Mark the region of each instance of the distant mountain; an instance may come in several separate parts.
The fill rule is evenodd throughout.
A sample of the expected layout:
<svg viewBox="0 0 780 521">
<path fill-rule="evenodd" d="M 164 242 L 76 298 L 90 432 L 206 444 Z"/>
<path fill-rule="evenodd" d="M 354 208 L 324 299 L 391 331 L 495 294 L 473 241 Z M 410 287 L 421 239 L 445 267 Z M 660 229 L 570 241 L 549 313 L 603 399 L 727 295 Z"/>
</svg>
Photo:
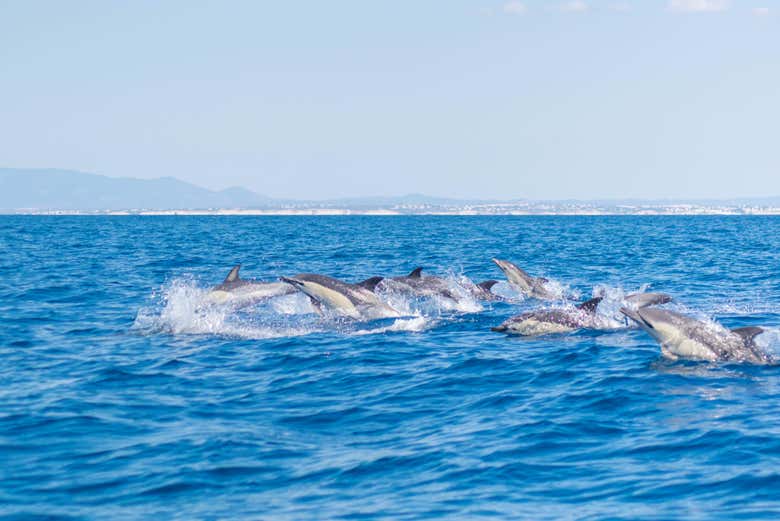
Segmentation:
<svg viewBox="0 0 780 521">
<path fill-rule="evenodd" d="M 210 190 L 170 177 L 154 179 L 118 178 L 61 169 L 20 169 L 0 168 L 0 211 L 23 210 L 65 210 L 70 211 L 115 210 L 176 210 L 302 208 L 337 208 L 370 209 L 399 207 L 444 207 L 463 206 L 479 202 L 448 198 L 432 197 L 420 194 L 400 196 L 357 197 L 326 200 L 285 200 L 268 198 L 241 187 L 234 187 L 219 191 Z"/>
<path fill-rule="evenodd" d="M 641 208 L 665 208 L 672 212 L 680 212 L 679 206 L 691 205 L 708 208 L 739 207 L 751 206 L 769 208 L 780 208 L 780 197 L 683 200 L 678 199 L 654 200 L 631 199 L 583 200 L 472 200 L 436 197 L 419 194 L 395 196 L 355 197 L 324 200 L 287 200 L 267 198 L 239 186 L 217 191 L 207 189 L 170 177 L 154 179 L 118 178 L 60 169 L 20 169 L 0 168 L 0 212 L 76 211 L 81 212 L 115 210 L 222 210 L 242 209 L 301 211 L 324 209 L 344 210 L 358 212 L 380 210 L 390 210 L 401 213 L 451 212 L 472 211 L 477 206 L 482 213 L 497 214 L 516 211 L 525 212 L 587 212 L 594 209 L 601 211 L 622 213 L 641 212 Z"/>
<path fill-rule="evenodd" d="M 53 169 L 0 169 L 0 210 L 36 209 L 79 210 L 124 210 L 137 209 L 154 210 L 177 209 L 244 208 L 266 207 L 272 200 L 242 188 L 230 188 L 219 191 L 213 191 L 170 177 L 154 179 L 116 178 L 74 171 Z"/>
</svg>

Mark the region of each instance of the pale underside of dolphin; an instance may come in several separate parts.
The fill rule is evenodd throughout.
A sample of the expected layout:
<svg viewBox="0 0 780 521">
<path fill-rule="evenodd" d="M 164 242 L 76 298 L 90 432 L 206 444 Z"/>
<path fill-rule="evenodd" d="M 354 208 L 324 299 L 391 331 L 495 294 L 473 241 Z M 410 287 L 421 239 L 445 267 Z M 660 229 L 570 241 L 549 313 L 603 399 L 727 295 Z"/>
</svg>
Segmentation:
<svg viewBox="0 0 780 521">
<path fill-rule="evenodd" d="M 510 318 L 499 326 L 491 329 L 495 331 L 524 336 L 534 336 L 569 333 L 581 329 L 606 329 L 605 321 L 597 315 L 597 307 L 604 297 L 595 297 L 572 308 L 560 308 L 533 310 Z M 626 296 L 625 301 L 629 304 L 638 308 L 666 303 L 672 300 L 670 296 L 660 293 L 642 293 Z"/>
<path fill-rule="evenodd" d="M 381 300 L 368 288 L 376 285 L 376 278 L 369 279 L 358 284 L 352 284 L 327 276 L 316 274 L 305 273 L 290 277 L 282 277 L 282 281 L 291 285 L 309 297 L 313 305 L 318 312 L 322 312 L 323 307 L 328 309 L 340 315 L 355 319 L 400 318 L 400 313 Z"/>
<path fill-rule="evenodd" d="M 206 297 L 209 302 L 219 304 L 228 304 L 236 306 L 247 306 L 269 298 L 295 293 L 295 288 L 285 282 L 266 282 L 239 278 L 240 264 L 233 267 L 223 282 L 210 290 Z"/>
<path fill-rule="evenodd" d="M 511 286 L 526 296 L 542 300 L 556 300 L 561 297 L 545 286 L 548 280 L 542 277 L 533 277 L 510 261 L 493 258 L 492 261 L 502 270 Z"/>
<path fill-rule="evenodd" d="M 765 364 L 773 361 L 755 343 L 755 337 L 765 331 L 759 327 L 745 327 L 729 330 L 717 324 L 709 323 L 669 310 L 649 307 L 635 310 L 621 307 L 621 312 L 634 321 L 645 331 L 660 344 L 662 355 L 673 360 L 681 358 L 706 361 L 729 361 Z"/>
</svg>

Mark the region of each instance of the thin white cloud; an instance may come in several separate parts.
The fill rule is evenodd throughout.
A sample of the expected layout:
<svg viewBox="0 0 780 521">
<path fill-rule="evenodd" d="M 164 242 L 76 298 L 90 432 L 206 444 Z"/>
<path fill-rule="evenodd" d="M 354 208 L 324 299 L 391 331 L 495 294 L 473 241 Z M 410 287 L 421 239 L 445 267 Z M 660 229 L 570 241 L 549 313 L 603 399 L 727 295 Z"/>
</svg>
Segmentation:
<svg viewBox="0 0 780 521">
<path fill-rule="evenodd" d="M 527 7 L 521 2 L 517 0 L 513 0 L 504 4 L 503 8 L 504 12 L 515 15 L 521 15 L 526 13 Z"/>
<path fill-rule="evenodd" d="M 560 10 L 564 12 L 575 13 L 579 13 L 587 11 L 589 8 L 587 4 L 582 0 L 572 0 L 565 3 L 560 6 Z"/>
<path fill-rule="evenodd" d="M 757 16 L 766 16 L 770 14 L 770 9 L 767 7 L 756 7 L 751 10 L 752 13 Z"/>
<path fill-rule="evenodd" d="M 727 10 L 729 7 L 729 0 L 670 0 L 668 6 L 669 10 L 680 12 L 696 12 L 700 13 L 707 12 L 718 12 Z"/>
</svg>

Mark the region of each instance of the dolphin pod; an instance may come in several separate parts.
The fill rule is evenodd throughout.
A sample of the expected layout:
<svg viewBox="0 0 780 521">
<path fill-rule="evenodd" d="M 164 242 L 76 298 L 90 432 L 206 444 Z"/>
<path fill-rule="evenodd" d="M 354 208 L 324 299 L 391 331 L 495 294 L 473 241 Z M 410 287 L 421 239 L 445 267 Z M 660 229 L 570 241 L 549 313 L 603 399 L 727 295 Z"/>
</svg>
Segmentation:
<svg viewBox="0 0 780 521">
<path fill-rule="evenodd" d="M 357 320 L 367 320 L 402 317 L 402 313 L 380 298 L 377 292 L 392 291 L 420 297 L 435 297 L 456 303 L 465 298 L 490 301 L 506 300 L 491 291 L 497 280 L 489 280 L 475 284 L 457 285 L 458 290 L 447 279 L 433 275 L 423 275 L 423 267 L 417 267 L 405 276 L 386 277 L 376 276 L 354 284 L 320 274 L 304 273 L 270 282 L 239 278 L 240 265 L 235 265 L 221 284 L 213 287 L 207 295 L 207 302 L 242 307 L 268 299 L 297 292 L 305 293 L 318 313 L 326 309 L 338 315 Z M 755 344 L 755 338 L 766 330 L 759 327 L 743 327 L 730 330 L 716 323 L 702 321 L 671 310 L 657 307 L 672 301 L 672 297 L 662 293 L 634 293 L 624 298 L 619 312 L 660 344 L 662 356 L 674 360 L 681 358 L 704 361 L 727 361 L 766 364 L 775 362 Z M 603 297 L 597 296 L 579 304 L 532 310 L 509 318 L 491 330 L 512 335 L 533 336 L 570 333 L 580 330 L 610 329 L 596 313 Z M 493 262 L 502 270 L 509 286 L 528 298 L 544 301 L 565 300 L 551 288 L 548 279 L 532 276 L 510 261 L 493 258 Z"/>
</svg>

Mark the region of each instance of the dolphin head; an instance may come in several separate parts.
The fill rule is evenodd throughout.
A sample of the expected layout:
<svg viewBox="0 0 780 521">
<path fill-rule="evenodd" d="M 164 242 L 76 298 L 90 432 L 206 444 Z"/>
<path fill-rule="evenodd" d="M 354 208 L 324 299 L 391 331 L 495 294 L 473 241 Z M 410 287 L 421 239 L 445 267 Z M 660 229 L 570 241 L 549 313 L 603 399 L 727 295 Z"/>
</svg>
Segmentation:
<svg viewBox="0 0 780 521">
<path fill-rule="evenodd" d="M 301 274 L 294 277 L 280 277 L 281 281 L 291 285 L 296 289 L 318 301 L 327 301 L 329 296 L 328 291 L 329 289 L 318 281 L 312 280 L 305 274 Z"/>
<path fill-rule="evenodd" d="M 297 288 L 297 289 L 301 289 L 305 286 L 305 281 L 300 280 L 296 278 L 290 277 L 285 277 L 284 276 L 280 277 L 281 281 L 291 285 Z"/>
<path fill-rule="evenodd" d="M 656 340 L 663 345 L 675 342 L 681 338 L 684 334 L 682 330 L 686 320 L 691 321 L 688 318 L 675 312 L 663 309 L 651 307 L 640 308 L 635 310 L 625 307 L 621 307 L 620 312 L 635 322 L 645 331 Z"/>
</svg>

